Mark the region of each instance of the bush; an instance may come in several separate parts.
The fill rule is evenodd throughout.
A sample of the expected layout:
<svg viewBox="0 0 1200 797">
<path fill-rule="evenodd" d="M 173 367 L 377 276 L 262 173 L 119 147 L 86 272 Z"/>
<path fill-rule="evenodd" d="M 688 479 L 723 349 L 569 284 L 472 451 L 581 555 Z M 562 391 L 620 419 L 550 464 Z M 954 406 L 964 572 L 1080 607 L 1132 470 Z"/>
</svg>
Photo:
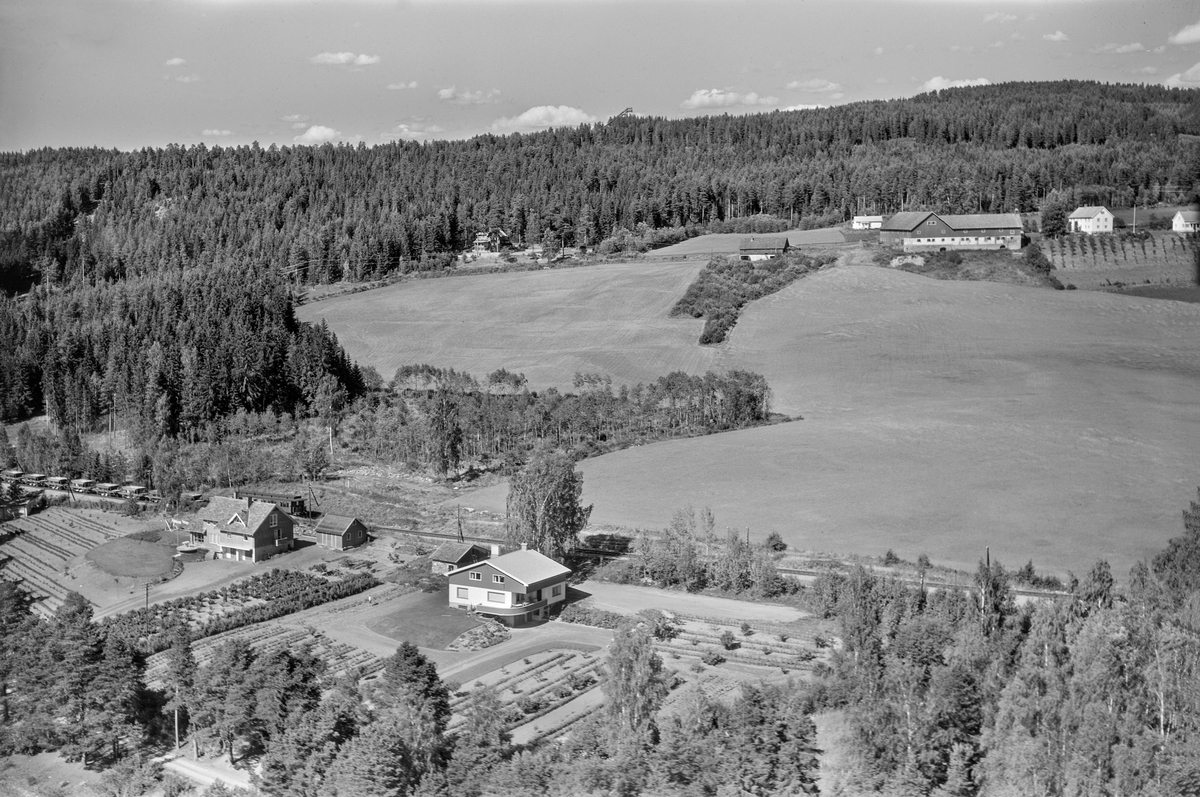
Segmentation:
<svg viewBox="0 0 1200 797">
<path fill-rule="evenodd" d="M 886 566 L 894 566 L 899 564 L 903 561 L 896 555 L 892 549 L 888 549 L 883 558 L 883 564 Z"/>
<path fill-rule="evenodd" d="M 781 552 L 787 550 L 787 543 L 783 541 L 778 532 L 771 532 L 766 539 L 765 544 L 768 549 L 775 552 Z"/>
<path fill-rule="evenodd" d="M 740 630 L 743 636 L 749 637 L 754 633 L 753 629 L 748 622 L 743 621 L 740 627 Z"/>
<path fill-rule="evenodd" d="M 626 616 L 613 612 L 596 608 L 584 603 L 575 603 L 567 606 L 560 611 L 557 619 L 561 621 L 586 625 L 613 630 L 619 628 L 629 620 Z"/>
<path fill-rule="evenodd" d="M 726 660 L 723 656 L 715 651 L 706 651 L 701 657 L 701 662 L 706 665 L 711 666 L 716 666 L 725 662 Z"/>
<path fill-rule="evenodd" d="M 733 650 L 739 646 L 739 644 L 736 640 L 732 631 L 726 629 L 720 636 L 720 642 L 725 650 Z"/>
</svg>

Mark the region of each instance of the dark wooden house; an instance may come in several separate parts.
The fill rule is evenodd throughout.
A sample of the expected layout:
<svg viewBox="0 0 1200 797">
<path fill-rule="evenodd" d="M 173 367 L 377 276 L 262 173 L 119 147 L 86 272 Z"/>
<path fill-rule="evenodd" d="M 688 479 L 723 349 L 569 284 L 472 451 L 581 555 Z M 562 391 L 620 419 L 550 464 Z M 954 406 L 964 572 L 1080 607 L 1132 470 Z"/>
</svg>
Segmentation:
<svg viewBox="0 0 1200 797">
<path fill-rule="evenodd" d="M 318 546 L 340 551 L 359 546 L 368 541 L 368 534 L 366 526 L 357 518 L 332 515 L 324 515 L 318 523 L 315 529 Z"/>
</svg>

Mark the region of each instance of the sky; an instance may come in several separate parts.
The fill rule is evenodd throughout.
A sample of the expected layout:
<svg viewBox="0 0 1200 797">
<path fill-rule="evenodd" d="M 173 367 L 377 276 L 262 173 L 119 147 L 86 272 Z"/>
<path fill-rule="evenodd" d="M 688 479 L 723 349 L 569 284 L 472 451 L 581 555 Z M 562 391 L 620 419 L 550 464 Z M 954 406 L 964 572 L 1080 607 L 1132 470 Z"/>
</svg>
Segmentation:
<svg viewBox="0 0 1200 797">
<path fill-rule="evenodd" d="M 912 96 L 931 89 L 1007 81 L 1076 79 L 1200 88 L 1200 4 L 1193 0 L 674 0 L 1 0 L 0 5 L 0 151 L 23 151 L 46 146 L 101 146 L 129 150 L 146 146 L 357 143 L 463 138 L 483 133 L 507 134 L 606 120 L 629 106 L 638 114 L 676 118 L 705 114 L 744 114 Z"/>
</svg>

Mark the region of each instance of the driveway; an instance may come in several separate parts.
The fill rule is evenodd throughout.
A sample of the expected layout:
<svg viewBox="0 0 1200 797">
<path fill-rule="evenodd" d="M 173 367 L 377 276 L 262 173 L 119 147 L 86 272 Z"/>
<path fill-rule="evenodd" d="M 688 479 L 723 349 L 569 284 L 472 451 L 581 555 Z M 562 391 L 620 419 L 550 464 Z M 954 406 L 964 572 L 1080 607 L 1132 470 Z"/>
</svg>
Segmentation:
<svg viewBox="0 0 1200 797">
<path fill-rule="evenodd" d="M 748 621 L 753 622 L 788 623 L 807 619 L 809 615 L 793 607 L 765 602 L 753 602 L 664 590 L 655 588 L 587 581 L 574 587 L 580 592 L 589 594 L 588 603 L 598 608 L 625 614 L 634 614 L 646 608 L 656 608 L 676 614 L 683 614 L 706 618 L 717 618 L 735 622 Z"/>
</svg>

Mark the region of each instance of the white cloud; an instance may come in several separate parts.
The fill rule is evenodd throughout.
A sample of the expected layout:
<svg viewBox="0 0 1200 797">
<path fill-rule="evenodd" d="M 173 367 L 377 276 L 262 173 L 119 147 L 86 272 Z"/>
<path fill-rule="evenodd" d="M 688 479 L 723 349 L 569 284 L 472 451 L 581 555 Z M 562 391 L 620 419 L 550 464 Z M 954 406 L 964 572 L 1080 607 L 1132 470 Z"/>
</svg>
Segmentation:
<svg viewBox="0 0 1200 797">
<path fill-rule="evenodd" d="M 760 97 L 756 92 L 744 94 L 713 88 L 696 90 L 688 99 L 681 103 L 681 107 L 685 109 L 719 108 L 724 107 L 764 105 L 775 105 L 779 104 L 779 98 L 771 96 Z"/>
<path fill-rule="evenodd" d="M 1142 74 L 1153 75 L 1158 73 L 1158 69 L 1153 66 L 1146 66 L 1134 71 L 1134 74 Z"/>
<path fill-rule="evenodd" d="M 1145 51 L 1146 48 L 1139 42 L 1135 42 L 1128 44 L 1108 43 L 1092 50 L 1095 53 L 1106 53 L 1125 54 Z"/>
<path fill-rule="evenodd" d="M 1181 45 L 1200 43 L 1200 21 L 1191 25 L 1186 26 L 1168 38 L 1168 42 L 1172 44 Z"/>
<path fill-rule="evenodd" d="M 816 78 L 804 81 L 793 81 L 787 84 L 786 88 L 791 89 L 799 89 L 807 92 L 822 93 L 835 92 L 841 90 L 842 85 L 823 79 Z"/>
<path fill-rule="evenodd" d="M 446 131 L 436 125 L 427 124 L 417 121 L 410 123 L 397 125 L 390 131 L 380 134 L 380 138 L 391 141 L 399 139 L 412 140 L 419 140 L 434 137 Z"/>
<path fill-rule="evenodd" d="M 296 122 L 291 124 L 291 128 L 294 130 L 301 130 L 307 127 L 307 122 Z"/>
<path fill-rule="evenodd" d="M 308 116 L 301 114 L 292 114 L 281 117 L 282 120 L 288 122 L 306 122 L 309 118 Z"/>
<path fill-rule="evenodd" d="M 1068 36 L 1060 30 L 1056 30 L 1056 32 L 1052 34 L 1046 34 L 1042 36 L 1042 39 L 1053 42 L 1065 42 L 1070 40 Z"/>
<path fill-rule="evenodd" d="M 817 104 L 799 104 L 779 109 L 782 111 L 789 111 L 812 110 L 824 108 L 828 106 Z"/>
<path fill-rule="evenodd" d="M 329 65 L 344 65 L 363 66 L 381 63 L 381 57 L 377 55 L 356 54 L 351 52 L 322 52 L 308 59 L 314 64 Z"/>
<path fill-rule="evenodd" d="M 938 75 L 926 81 L 922 86 L 922 91 L 928 92 L 952 88 L 978 86 L 990 85 L 991 81 L 986 78 L 966 79 L 950 80 Z"/>
<path fill-rule="evenodd" d="M 417 81 L 406 82 L 400 81 L 402 82 L 388 84 L 387 87 L 390 90 L 397 90 L 414 89 L 418 87 Z"/>
<path fill-rule="evenodd" d="M 311 126 L 302 134 L 293 138 L 293 143 L 304 145 L 318 145 L 334 141 L 342 137 L 342 133 L 330 127 L 319 125 Z"/>
<path fill-rule="evenodd" d="M 983 21 L 986 23 L 997 22 L 1006 23 L 1015 21 L 1019 18 L 1017 16 L 999 12 L 994 12 L 985 16 Z"/>
<path fill-rule="evenodd" d="M 493 131 L 505 133 L 514 132 L 528 132 L 557 127 L 571 127 L 595 122 L 596 118 L 577 108 L 563 105 L 557 106 L 546 105 L 533 107 L 515 117 L 506 117 L 498 119 L 490 126 Z"/>
<path fill-rule="evenodd" d="M 174 79 L 178 82 L 185 83 L 191 83 L 200 82 L 200 77 L 193 75 L 185 75 L 183 76 L 179 76 Z"/>
<path fill-rule="evenodd" d="M 1171 76 L 1164 81 L 1165 86 L 1177 88 L 1200 88 L 1200 61 L 1185 71 Z"/>
<path fill-rule="evenodd" d="M 220 129 L 204 129 L 202 135 L 206 136 L 228 136 L 232 135 L 232 131 Z"/>
<path fill-rule="evenodd" d="M 182 65 L 186 63 L 185 59 L 178 57 L 173 57 L 164 62 L 164 66 L 173 67 Z"/>
<path fill-rule="evenodd" d="M 454 85 L 438 91 L 438 100 L 458 104 L 487 104 L 497 102 L 501 92 L 496 89 L 492 89 L 487 92 L 466 90 L 458 91 Z"/>
</svg>

